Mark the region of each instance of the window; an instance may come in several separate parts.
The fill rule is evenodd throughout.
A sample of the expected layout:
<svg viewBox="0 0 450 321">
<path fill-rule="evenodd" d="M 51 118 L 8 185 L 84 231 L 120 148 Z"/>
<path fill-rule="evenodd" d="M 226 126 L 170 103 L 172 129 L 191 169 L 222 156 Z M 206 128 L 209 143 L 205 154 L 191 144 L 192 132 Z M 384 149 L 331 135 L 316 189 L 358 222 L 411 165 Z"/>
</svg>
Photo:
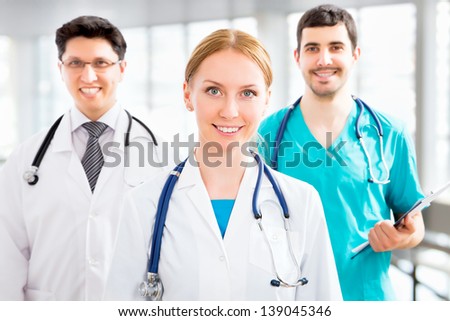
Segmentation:
<svg viewBox="0 0 450 321">
<path fill-rule="evenodd" d="M 358 94 L 370 105 L 376 109 L 406 122 L 408 128 L 411 133 L 415 133 L 415 51 L 416 9 L 413 4 L 401 4 L 362 8 L 359 12 L 358 20 L 361 51 L 361 57 L 358 69 Z"/>
<path fill-rule="evenodd" d="M 436 152 L 437 150 L 436 161 L 437 170 L 436 185 L 438 186 L 443 184 L 450 179 L 450 40 L 449 36 L 450 32 L 450 1 L 442 1 L 437 4 L 437 33 L 436 37 L 437 45 L 437 67 L 436 65 L 437 85 L 436 91 L 437 99 L 437 113 L 440 117 L 437 117 L 436 131 L 437 135 L 436 142 Z M 447 191 L 442 200 L 450 205 L 450 191 Z"/>
<path fill-rule="evenodd" d="M 17 142 L 17 128 L 16 105 L 13 96 L 13 90 L 10 79 L 11 75 L 10 65 L 11 45 L 11 41 L 8 37 L 0 36 L 0 105 L 2 116 L 0 119 L 0 164 L 4 161 L 11 152 Z"/>
</svg>

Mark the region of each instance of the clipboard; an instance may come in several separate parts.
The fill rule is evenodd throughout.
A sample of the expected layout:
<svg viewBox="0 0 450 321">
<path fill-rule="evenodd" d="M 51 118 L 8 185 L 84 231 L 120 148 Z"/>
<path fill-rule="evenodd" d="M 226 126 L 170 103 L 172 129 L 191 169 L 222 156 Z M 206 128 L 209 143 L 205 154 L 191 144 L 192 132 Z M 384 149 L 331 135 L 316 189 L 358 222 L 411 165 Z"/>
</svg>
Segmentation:
<svg viewBox="0 0 450 321">
<path fill-rule="evenodd" d="M 422 199 L 416 202 L 408 211 L 401 215 L 401 217 L 396 220 L 393 226 L 397 227 L 402 224 L 405 217 L 411 213 L 420 211 L 429 206 L 430 206 L 431 202 L 433 201 L 441 194 L 450 187 L 450 180 L 434 192 L 432 190 L 429 195 Z M 353 259 L 363 251 L 369 247 L 370 245 L 368 241 L 367 241 L 350 250 L 354 253 L 351 259 Z"/>
</svg>

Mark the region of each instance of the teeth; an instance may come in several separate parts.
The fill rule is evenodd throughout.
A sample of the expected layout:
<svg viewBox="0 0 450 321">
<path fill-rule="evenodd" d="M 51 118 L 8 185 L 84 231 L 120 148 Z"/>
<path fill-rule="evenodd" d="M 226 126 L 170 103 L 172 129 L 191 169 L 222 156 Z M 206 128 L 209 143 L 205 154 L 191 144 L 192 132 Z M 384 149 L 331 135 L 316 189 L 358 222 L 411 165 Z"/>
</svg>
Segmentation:
<svg viewBox="0 0 450 321">
<path fill-rule="evenodd" d="M 96 93 L 101 89 L 97 87 L 93 88 L 82 88 L 80 89 L 83 93 L 88 94 L 94 94 Z"/>
<path fill-rule="evenodd" d="M 334 71 L 331 71 L 327 72 L 316 72 L 316 76 L 317 75 L 320 77 L 329 77 L 333 75 L 334 75 L 335 72 Z"/>
<path fill-rule="evenodd" d="M 223 127 L 217 126 L 217 129 L 222 132 L 227 133 L 234 133 L 238 131 L 239 129 L 239 127 Z"/>
</svg>

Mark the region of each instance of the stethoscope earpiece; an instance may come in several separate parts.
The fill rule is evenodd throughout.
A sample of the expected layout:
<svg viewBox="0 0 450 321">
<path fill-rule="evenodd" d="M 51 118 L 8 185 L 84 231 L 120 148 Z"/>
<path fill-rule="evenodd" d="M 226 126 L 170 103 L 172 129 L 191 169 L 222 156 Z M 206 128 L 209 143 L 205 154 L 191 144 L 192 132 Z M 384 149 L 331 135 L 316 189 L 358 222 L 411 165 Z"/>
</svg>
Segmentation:
<svg viewBox="0 0 450 321">
<path fill-rule="evenodd" d="M 303 286 L 307 284 L 308 284 L 309 280 L 306 278 L 304 277 L 300 279 L 297 282 L 293 284 L 283 283 L 284 286 L 288 287 L 292 287 Z M 279 287 L 282 285 L 282 281 L 276 279 L 272 279 L 270 283 L 271 285 L 275 287 Z"/>
<path fill-rule="evenodd" d="M 281 284 L 281 282 L 275 279 L 272 279 L 270 283 L 271 285 L 275 287 L 279 287 Z"/>
</svg>

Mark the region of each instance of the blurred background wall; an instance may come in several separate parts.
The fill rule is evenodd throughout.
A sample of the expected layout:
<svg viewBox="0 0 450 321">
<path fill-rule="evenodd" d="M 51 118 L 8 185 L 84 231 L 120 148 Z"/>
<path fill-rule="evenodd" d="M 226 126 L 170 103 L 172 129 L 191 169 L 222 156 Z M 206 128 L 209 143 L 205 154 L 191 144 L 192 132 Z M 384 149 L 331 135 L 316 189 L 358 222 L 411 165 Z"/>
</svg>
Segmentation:
<svg viewBox="0 0 450 321">
<path fill-rule="evenodd" d="M 126 59 L 128 63 L 124 81 L 119 87 L 119 99 L 129 111 L 146 122 L 156 133 L 169 139 L 178 133 L 182 140 L 195 131 L 194 117 L 185 111 L 182 96 L 184 68 L 191 51 L 204 36 L 219 28 L 238 28 L 256 36 L 264 43 L 271 56 L 275 72 L 269 113 L 286 106 L 303 93 L 303 83 L 293 58 L 293 51 L 296 45 L 296 28 L 298 20 L 304 11 L 323 2 L 312 0 L 82 0 L 75 1 L 57 0 L 0 0 L 0 164 L 6 160 L 13 149 L 27 137 L 50 126 L 57 117 L 71 107 L 71 100 L 61 80 L 57 66 L 57 54 L 54 39 L 55 30 L 64 23 L 80 15 L 98 15 L 108 19 L 122 30 L 128 44 Z M 351 79 L 353 92 L 374 107 L 404 121 L 415 140 L 421 184 L 426 193 L 450 179 L 450 0 L 342 0 L 328 2 L 347 8 L 357 21 L 362 56 Z M 399 253 L 394 258 L 392 270 L 404 299 L 449 299 L 450 196 L 449 192 L 426 211 L 427 238 L 421 249 Z"/>
</svg>

